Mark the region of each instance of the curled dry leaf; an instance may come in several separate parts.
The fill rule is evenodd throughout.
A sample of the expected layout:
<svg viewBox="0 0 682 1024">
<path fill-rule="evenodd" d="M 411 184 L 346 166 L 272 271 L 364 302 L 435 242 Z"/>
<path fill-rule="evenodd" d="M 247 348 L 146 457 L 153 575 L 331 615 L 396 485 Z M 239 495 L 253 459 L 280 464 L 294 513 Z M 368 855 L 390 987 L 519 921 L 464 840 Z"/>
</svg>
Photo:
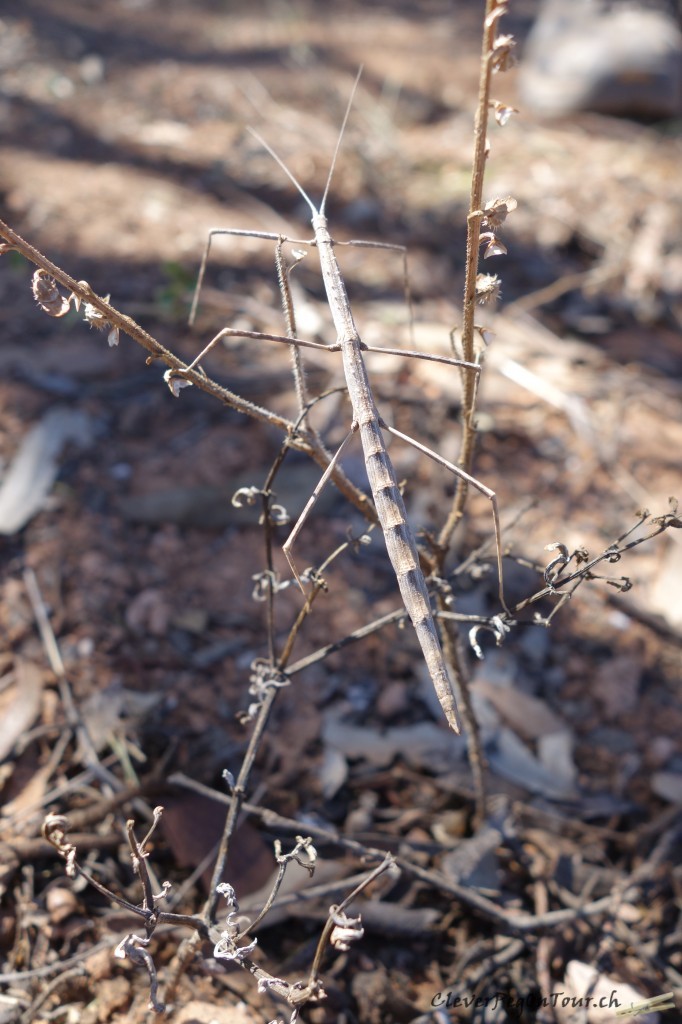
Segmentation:
<svg viewBox="0 0 682 1024">
<path fill-rule="evenodd" d="M 254 951 L 258 941 L 255 937 L 250 944 L 240 947 L 237 946 L 235 941 L 228 931 L 221 933 L 221 937 L 214 947 L 214 958 L 232 961 L 240 963 Z"/>
<path fill-rule="evenodd" d="M 281 505 L 277 504 L 273 504 L 270 509 L 270 522 L 274 525 L 284 525 L 290 522 L 291 517 L 285 508 Z"/>
<path fill-rule="evenodd" d="M 263 492 L 258 488 L 253 486 L 239 488 L 234 494 L 231 500 L 232 507 L 241 508 L 245 505 L 253 506 L 258 498 Z"/>
<path fill-rule="evenodd" d="M 66 298 L 60 293 L 55 279 L 39 268 L 34 274 L 32 280 L 32 289 L 35 300 L 44 312 L 55 318 L 63 317 L 69 311 L 72 299 L 76 299 L 73 294 Z"/>
<path fill-rule="evenodd" d="M 333 948 L 342 951 L 347 951 L 350 947 L 350 943 L 358 940 L 362 938 L 364 934 L 364 929 L 359 915 L 355 918 L 348 917 L 344 912 L 340 912 L 332 908 L 332 918 L 334 921 L 334 927 L 331 933 L 330 942 Z"/>
<path fill-rule="evenodd" d="M 254 587 L 252 593 L 252 600 L 259 602 L 264 602 L 273 594 L 282 588 L 280 585 L 278 575 L 274 572 L 268 570 L 255 574 L 251 577 L 254 582 Z"/>
</svg>

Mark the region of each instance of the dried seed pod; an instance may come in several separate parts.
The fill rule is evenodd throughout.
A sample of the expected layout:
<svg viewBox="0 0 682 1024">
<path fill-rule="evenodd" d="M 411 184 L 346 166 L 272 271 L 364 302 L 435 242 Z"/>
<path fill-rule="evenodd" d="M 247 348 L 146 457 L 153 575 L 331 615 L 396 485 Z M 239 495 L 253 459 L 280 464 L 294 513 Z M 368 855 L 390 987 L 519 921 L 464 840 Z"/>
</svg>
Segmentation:
<svg viewBox="0 0 682 1024">
<path fill-rule="evenodd" d="M 483 274 L 478 274 L 476 280 L 476 295 L 478 303 L 482 305 L 495 303 L 499 299 L 501 288 L 501 283 L 500 279 L 497 275 Z"/>
<path fill-rule="evenodd" d="M 500 127 L 504 127 L 509 121 L 514 114 L 518 113 L 518 109 L 504 104 L 498 101 L 493 102 L 494 115 L 495 121 Z"/>
<path fill-rule="evenodd" d="M 501 72 L 506 71 L 515 66 L 517 62 L 516 53 L 515 55 L 516 42 L 513 36 L 509 35 L 499 35 L 495 40 L 490 54 L 491 58 L 493 72 Z"/>
<path fill-rule="evenodd" d="M 33 276 L 32 283 L 32 289 L 35 300 L 44 312 L 53 317 L 59 318 L 68 313 L 73 295 L 68 298 L 62 296 L 54 279 L 42 269 L 37 269 Z"/>
<path fill-rule="evenodd" d="M 487 231 L 480 234 L 480 243 L 485 246 L 483 254 L 484 259 L 499 255 L 505 255 L 507 252 L 507 248 L 493 232 Z"/>
<path fill-rule="evenodd" d="M 84 307 L 83 313 L 85 321 L 91 326 L 100 331 L 108 331 L 107 341 L 110 347 L 118 345 L 119 341 L 119 328 L 112 324 L 106 316 L 98 309 L 90 303 L 86 303 Z M 107 295 L 104 301 L 109 302 L 110 296 Z"/>
<path fill-rule="evenodd" d="M 191 381 L 186 380 L 182 377 L 175 375 L 175 371 L 169 368 L 164 374 L 164 379 L 175 398 L 179 397 L 180 390 L 184 388 L 193 386 Z"/>
<path fill-rule="evenodd" d="M 518 205 L 517 200 L 510 196 L 503 198 L 497 198 L 486 203 L 484 210 L 485 215 L 482 224 L 482 228 L 488 228 L 494 231 L 502 226 L 508 215 L 514 211 Z"/>
</svg>

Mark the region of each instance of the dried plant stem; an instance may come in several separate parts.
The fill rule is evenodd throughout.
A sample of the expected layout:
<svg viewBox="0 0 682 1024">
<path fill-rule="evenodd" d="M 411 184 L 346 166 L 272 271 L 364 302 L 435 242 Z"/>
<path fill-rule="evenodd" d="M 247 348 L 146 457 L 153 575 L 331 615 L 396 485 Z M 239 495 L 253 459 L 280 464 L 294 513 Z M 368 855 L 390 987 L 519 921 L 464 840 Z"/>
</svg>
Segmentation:
<svg viewBox="0 0 682 1024">
<path fill-rule="evenodd" d="M 451 621 L 439 619 L 439 627 L 445 656 L 453 672 L 453 681 L 465 735 L 468 740 L 468 758 L 472 773 L 475 797 L 475 808 L 473 824 L 474 833 L 483 823 L 486 815 L 487 793 L 485 772 L 487 764 L 483 751 L 478 724 L 472 705 L 469 683 L 469 674 L 459 634 Z M 444 595 L 438 595 L 437 603 L 440 611 L 447 611 Z"/>
<path fill-rule="evenodd" d="M 466 256 L 461 345 L 461 353 L 464 360 L 471 362 L 475 359 L 474 336 L 475 328 L 476 280 L 478 270 L 482 199 L 487 147 L 487 132 L 492 70 L 491 53 L 498 20 L 492 16 L 500 0 L 486 0 L 480 69 L 478 98 L 474 127 L 474 152 L 467 231 Z M 477 722 L 471 707 L 468 670 L 455 632 L 451 625 L 441 622 L 440 628 L 445 654 L 452 669 L 453 681 L 466 730 L 469 737 L 469 755 L 476 795 L 475 823 L 480 824 L 486 815 L 485 761 Z M 458 464 L 467 474 L 471 474 L 476 436 L 475 416 L 476 382 L 468 374 L 462 374 L 462 439 Z M 454 531 L 463 516 L 468 492 L 468 480 L 459 476 L 451 510 L 438 538 L 435 559 L 439 575 L 442 570 Z"/>
<path fill-rule="evenodd" d="M 260 744 L 267 727 L 274 702 L 279 691 L 277 687 L 271 686 L 267 688 L 265 696 L 260 705 L 252 733 L 235 784 L 232 788 L 232 798 L 209 889 L 209 894 L 202 910 L 201 917 L 207 924 L 214 923 L 216 911 L 220 897 L 217 888 L 222 878 L 229 851 L 229 846 L 247 790 L 250 776 Z"/>
<path fill-rule="evenodd" d="M 280 236 L 277 241 L 275 252 L 275 263 L 282 302 L 283 313 L 285 320 L 287 335 L 293 339 L 297 338 L 297 333 L 293 300 L 289 280 L 290 274 L 302 257 L 298 258 L 291 267 L 287 265 L 283 250 L 284 242 L 284 237 Z M 291 344 L 290 349 L 295 390 L 297 398 L 299 415 L 304 419 L 309 397 L 306 385 L 300 347 L 295 344 Z"/>
<path fill-rule="evenodd" d="M 51 625 L 35 572 L 31 567 L 25 569 L 23 576 L 26 589 L 49 664 L 56 678 L 67 722 L 77 738 L 82 748 L 84 761 L 106 788 L 108 795 L 122 788 L 120 780 L 101 763 L 86 724 L 83 719 L 74 700 L 59 646 Z"/>
<path fill-rule="evenodd" d="M 462 904 L 494 923 L 502 930 L 509 933 L 530 934 L 582 919 L 612 912 L 628 890 L 651 875 L 653 868 L 650 858 L 624 881 L 618 891 L 577 906 L 564 907 L 539 914 L 510 910 L 481 894 L 477 889 L 452 880 L 439 871 L 422 867 L 404 855 L 397 854 L 394 861 L 401 871 L 452 897 Z M 316 842 L 335 845 L 369 861 L 384 861 L 387 851 L 370 846 L 326 828 L 306 822 L 306 830 Z M 243 809 L 263 822 L 267 827 L 284 829 L 288 832 L 299 833 L 301 828 L 300 822 L 265 808 L 243 803 Z M 169 780 L 205 793 L 207 789 L 176 775 Z M 226 802 L 231 798 L 214 792 L 215 799 Z"/>
<path fill-rule="evenodd" d="M 390 853 L 385 855 L 383 861 L 351 891 L 335 909 L 340 912 L 345 910 L 369 884 L 395 864 L 395 859 Z M 308 988 L 313 992 L 319 980 L 319 972 L 324 951 L 329 940 L 334 923 L 332 914 L 330 915 L 319 939 L 309 977 Z"/>
<path fill-rule="evenodd" d="M 461 343 L 463 359 L 471 363 L 475 357 L 474 336 L 475 330 L 476 280 L 478 270 L 483 188 L 487 149 L 487 137 L 492 69 L 492 49 L 498 22 L 492 15 L 500 5 L 499 0 L 486 0 L 478 96 L 474 127 L 474 153 L 467 230 L 466 260 Z M 462 424 L 462 437 L 459 464 L 467 473 L 471 473 L 476 435 L 474 411 L 476 389 L 474 380 L 463 373 Z M 468 481 L 463 477 L 458 479 L 455 496 L 449 516 L 439 535 L 439 545 L 444 553 L 448 548 L 454 531 L 463 516 L 468 492 Z"/>
<path fill-rule="evenodd" d="M 18 1019 L 18 1024 L 30 1024 L 37 1019 L 39 1009 L 44 1006 L 51 996 L 67 983 L 75 979 L 86 975 L 85 967 L 80 963 L 63 971 L 49 983 L 45 985 L 30 1005 L 21 1015 Z"/>
</svg>

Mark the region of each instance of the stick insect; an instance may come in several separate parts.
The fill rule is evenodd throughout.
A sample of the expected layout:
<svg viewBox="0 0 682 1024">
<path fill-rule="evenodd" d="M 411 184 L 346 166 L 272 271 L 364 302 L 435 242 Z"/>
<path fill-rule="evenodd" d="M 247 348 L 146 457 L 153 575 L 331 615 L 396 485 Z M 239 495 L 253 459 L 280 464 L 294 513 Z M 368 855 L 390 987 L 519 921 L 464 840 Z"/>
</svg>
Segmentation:
<svg viewBox="0 0 682 1024">
<path fill-rule="evenodd" d="M 309 206 L 314 237 L 308 240 L 290 239 L 278 234 L 234 229 L 214 229 L 210 232 L 201 265 L 190 316 L 193 321 L 213 236 L 220 234 L 270 239 L 280 246 L 284 242 L 317 248 L 326 295 L 337 336 L 337 344 L 325 345 L 297 338 L 225 328 L 205 347 L 188 369 L 193 369 L 210 349 L 224 337 L 256 338 L 341 353 L 348 392 L 352 407 L 352 424 L 349 432 L 329 462 L 325 471 L 283 547 L 284 554 L 299 585 L 304 589 L 293 561 L 292 548 L 319 494 L 332 475 L 349 440 L 356 434 L 360 435 L 371 493 L 403 601 L 416 633 L 435 690 L 448 723 L 457 734 L 460 730 L 455 696 L 431 609 L 429 594 L 394 468 L 388 454 L 382 431 L 386 431 L 406 442 L 473 486 L 491 501 L 495 531 L 500 600 L 504 608 L 500 523 L 495 493 L 476 479 L 429 448 L 387 424 L 377 409 L 362 352 L 378 351 L 435 360 L 479 374 L 481 365 L 452 358 L 402 350 L 370 347 L 362 341 L 354 320 L 348 296 L 334 249 L 335 245 L 352 244 L 404 251 L 402 247 L 377 242 L 337 243 L 329 232 L 325 209 L 335 167 L 359 78 L 359 73 L 352 91 L 335 148 L 321 203 L 318 209 L 302 186 L 271 147 L 255 132 L 251 132 L 278 164 Z"/>
</svg>

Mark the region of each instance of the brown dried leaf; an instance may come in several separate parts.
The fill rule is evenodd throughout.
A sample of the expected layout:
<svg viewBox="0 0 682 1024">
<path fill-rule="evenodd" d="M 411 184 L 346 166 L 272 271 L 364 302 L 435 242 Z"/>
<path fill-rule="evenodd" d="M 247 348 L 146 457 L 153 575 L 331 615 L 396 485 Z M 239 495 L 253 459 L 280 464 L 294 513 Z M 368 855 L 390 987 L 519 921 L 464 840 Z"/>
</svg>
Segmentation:
<svg viewBox="0 0 682 1024">
<path fill-rule="evenodd" d="M 542 736 L 563 732 L 566 728 L 566 722 L 552 710 L 546 702 L 540 698 L 525 693 L 514 687 L 495 684 L 492 680 L 484 678 L 485 665 L 479 674 L 473 686 L 474 691 L 483 695 L 506 721 L 522 738 L 533 740 Z"/>
<path fill-rule="evenodd" d="M 40 711 L 43 682 L 43 670 L 37 665 L 18 657 L 15 661 L 15 686 L 5 691 L 0 698 L 0 718 L 2 722 L 2 732 L 0 736 L 0 760 L 4 760 L 12 750 L 17 740 L 30 728 Z"/>
<path fill-rule="evenodd" d="M 218 844 L 224 827 L 227 811 L 226 805 L 208 797 L 185 789 L 164 798 L 164 812 L 159 829 L 172 850 L 176 864 L 182 869 L 193 869 L 203 864 Z M 240 898 L 260 888 L 271 875 L 273 867 L 272 852 L 250 822 L 241 822 L 235 834 L 235 842 L 231 844 L 226 876 L 238 891 Z M 213 866 L 211 861 L 200 876 L 207 892 L 211 881 Z"/>
<path fill-rule="evenodd" d="M 126 977 L 117 976 L 113 978 L 105 979 L 98 984 L 97 989 L 96 1005 L 97 1019 L 102 1024 L 111 1020 L 114 1012 L 128 1006 L 131 998 L 131 989 L 130 980 Z"/>
<path fill-rule="evenodd" d="M 260 1015 L 256 1015 L 249 1010 L 245 1003 L 228 1006 L 222 1006 L 216 1003 L 197 1000 L 191 1000 L 179 1008 L 174 1017 L 175 1024 L 259 1024 L 264 1018 Z"/>
<path fill-rule="evenodd" d="M 636 707 L 639 697 L 640 682 L 642 674 L 642 663 L 635 651 L 613 658 L 601 666 L 597 672 L 594 684 L 593 693 L 603 708 L 603 715 L 606 720 L 613 720 L 625 711 L 631 711 Z"/>
<path fill-rule="evenodd" d="M 129 604 L 125 613 L 125 620 L 128 627 L 134 632 L 141 635 L 146 633 L 156 636 L 164 636 L 167 631 L 171 614 L 171 610 L 162 591 L 157 588 L 147 588 L 136 595 Z"/>
</svg>

